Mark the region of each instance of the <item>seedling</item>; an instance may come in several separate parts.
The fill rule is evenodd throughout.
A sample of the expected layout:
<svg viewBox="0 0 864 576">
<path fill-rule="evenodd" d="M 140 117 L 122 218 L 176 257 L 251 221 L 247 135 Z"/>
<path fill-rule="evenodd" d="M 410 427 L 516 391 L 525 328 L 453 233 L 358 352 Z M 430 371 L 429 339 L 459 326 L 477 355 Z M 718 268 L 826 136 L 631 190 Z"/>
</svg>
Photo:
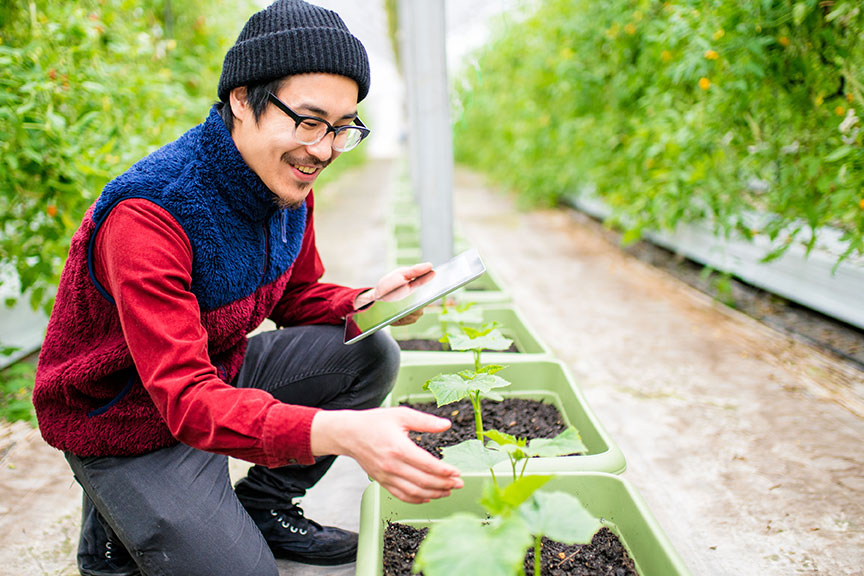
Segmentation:
<svg viewBox="0 0 864 576">
<path fill-rule="evenodd" d="M 511 339 L 505 337 L 498 327 L 498 323 L 492 322 L 485 324 L 479 329 L 468 326 L 460 326 L 460 331 L 453 334 L 445 334 L 441 341 L 449 344 L 452 351 L 463 351 L 472 350 L 474 358 L 475 371 L 480 371 L 481 363 L 481 351 L 486 350 L 493 350 L 500 351 L 509 349 L 513 342 Z"/>
<path fill-rule="evenodd" d="M 449 576 L 453 574 L 482 574 L 492 576 L 512 576 L 524 573 L 522 566 L 526 548 L 534 541 L 534 575 L 541 576 L 541 544 L 543 536 L 568 544 L 589 543 L 601 525 L 582 505 L 578 499 L 562 492 L 542 492 L 538 491 L 552 476 L 528 476 L 519 479 L 503 489 L 496 484 L 488 484 L 479 502 L 489 516 L 486 521 L 467 513 L 456 514 L 430 528 L 428 535 L 420 547 L 412 570 L 416 573 L 422 570 L 426 576 Z"/>
<path fill-rule="evenodd" d="M 529 457 L 557 457 L 587 451 L 577 429 L 571 426 L 557 436 L 551 439 L 538 438 L 529 441 L 525 438 L 520 438 L 494 430 L 487 431 L 483 435 L 490 440 L 485 444 L 477 440 L 470 440 L 442 449 L 444 460 L 466 473 L 483 472 L 488 468 L 492 475 L 493 481 L 497 482 L 492 468 L 500 462 L 510 459 L 513 481 L 520 479 L 524 476 Z M 517 464 L 522 463 L 521 468 L 517 474 Z"/>
<path fill-rule="evenodd" d="M 495 389 L 509 386 L 510 382 L 495 374 L 504 367 L 497 365 L 482 366 L 481 361 L 481 352 L 485 349 L 500 350 L 509 348 L 512 341 L 506 338 L 497 329 L 492 322 L 479 330 L 462 325 L 460 334 L 445 335 L 442 341 L 448 341 L 453 350 L 472 350 L 474 354 L 474 370 L 464 370 L 457 373 L 441 374 L 429 380 L 424 384 L 423 389 L 432 392 L 439 407 L 467 398 L 471 401 L 474 413 L 477 439 L 482 441 L 484 432 L 482 420 L 481 401 L 483 397 L 499 401 L 504 399 Z"/>
<path fill-rule="evenodd" d="M 486 489 L 480 503 L 490 515 L 503 518 L 493 530 L 480 534 L 476 517 L 466 516 L 455 519 L 445 535 L 437 536 L 432 544 L 423 543 L 420 552 L 427 546 L 451 547 L 450 539 L 483 538 L 482 542 L 475 540 L 472 544 L 487 547 L 496 553 L 494 574 L 521 574 L 521 562 L 510 567 L 510 557 L 497 551 L 525 540 L 520 530 L 534 538 L 534 575 L 541 575 L 541 544 L 543 536 L 568 544 L 589 542 L 600 526 L 599 521 L 588 513 L 579 501 L 565 493 L 535 492 L 552 477 L 546 476 L 523 476 L 530 457 L 555 457 L 587 450 L 576 428 L 571 426 L 554 438 L 526 440 L 492 429 L 483 435 L 490 440 L 485 446 L 481 440 L 469 440 L 443 450 L 444 460 L 465 472 L 479 472 L 489 468 L 493 482 Z M 455 569 L 446 551 L 439 550 L 423 557 L 423 570 L 427 575 L 445 574 L 444 569 Z M 493 470 L 494 465 L 509 459 L 514 482 L 501 490 Z M 428 572 L 429 564 L 439 564 L 442 571 Z M 470 552 L 461 555 L 473 561 L 473 549 L 469 548 Z M 519 522 L 510 519 L 514 510 L 518 513 Z M 497 542 L 505 534 L 513 540 Z M 517 465 L 521 460 L 523 468 L 517 473 Z M 434 526 L 426 540 L 433 535 Z M 469 546 L 462 540 L 460 546 Z M 418 552 L 417 563 L 422 560 Z M 482 562 L 482 554 L 476 560 Z M 439 543 L 439 539 L 449 539 Z"/>
<path fill-rule="evenodd" d="M 471 302 L 449 306 L 445 302 L 442 307 L 439 317 L 442 335 L 455 334 L 464 326 L 470 326 L 481 325 L 483 322 L 483 311 L 474 307 L 475 303 Z"/>
</svg>

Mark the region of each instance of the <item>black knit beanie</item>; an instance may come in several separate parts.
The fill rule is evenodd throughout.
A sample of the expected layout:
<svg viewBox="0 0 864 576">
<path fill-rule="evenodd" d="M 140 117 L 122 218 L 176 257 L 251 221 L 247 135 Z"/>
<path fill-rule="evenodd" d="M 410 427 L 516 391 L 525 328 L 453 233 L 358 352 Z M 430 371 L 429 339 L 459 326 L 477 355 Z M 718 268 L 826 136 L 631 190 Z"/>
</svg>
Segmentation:
<svg viewBox="0 0 864 576">
<path fill-rule="evenodd" d="M 295 74 L 312 73 L 332 73 L 348 77 L 356 81 L 359 87 L 358 102 L 364 99 L 368 92 L 370 81 L 369 63 L 365 48 L 350 31 L 337 13 L 301 0 L 277 0 L 267 8 L 252 15 L 241 32 L 235 44 L 226 54 L 218 87 L 220 101 L 227 102 L 232 88 L 269 81 Z"/>
</svg>

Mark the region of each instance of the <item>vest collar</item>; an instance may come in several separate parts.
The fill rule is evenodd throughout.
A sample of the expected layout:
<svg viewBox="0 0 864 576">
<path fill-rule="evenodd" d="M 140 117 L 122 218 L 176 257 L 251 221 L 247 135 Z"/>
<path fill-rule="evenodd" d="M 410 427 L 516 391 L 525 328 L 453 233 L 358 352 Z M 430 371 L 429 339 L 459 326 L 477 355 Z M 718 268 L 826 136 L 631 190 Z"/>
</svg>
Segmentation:
<svg viewBox="0 0 864 576">
<path fill-rule="evenodd" d="M 257 222 L 265 220 L 276 208 L 272 193 L 258 176 L 249 167 L 244 161 L 220 115 L 215 104 L 211 109 L 208 118 L 204 123 L 201 140 L 202 148 L 202 161 L 208 172 L 213 186 L 219 194 L 223 197 L 230 207 L 250 221 Z"/>
</svg>

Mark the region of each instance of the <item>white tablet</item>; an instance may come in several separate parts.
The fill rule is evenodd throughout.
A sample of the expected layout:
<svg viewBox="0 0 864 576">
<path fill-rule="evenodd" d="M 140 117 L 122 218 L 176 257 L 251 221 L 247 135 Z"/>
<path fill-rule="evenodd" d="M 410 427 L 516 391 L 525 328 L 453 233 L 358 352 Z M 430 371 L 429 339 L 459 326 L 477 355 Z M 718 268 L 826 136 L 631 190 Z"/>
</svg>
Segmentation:
<svg viewBox="0 0 864 576">
<path fill-rule="evenodd" d="M 365 307 L 350 314 L 345 321 L 344 343 L 350 344 L 358 341 L 476 279 L 484 273 L 486 269 L 478 252 L 474 249 L 470 249 L 434 268 L 429 272 L 394 290 Z"/>
</svg>

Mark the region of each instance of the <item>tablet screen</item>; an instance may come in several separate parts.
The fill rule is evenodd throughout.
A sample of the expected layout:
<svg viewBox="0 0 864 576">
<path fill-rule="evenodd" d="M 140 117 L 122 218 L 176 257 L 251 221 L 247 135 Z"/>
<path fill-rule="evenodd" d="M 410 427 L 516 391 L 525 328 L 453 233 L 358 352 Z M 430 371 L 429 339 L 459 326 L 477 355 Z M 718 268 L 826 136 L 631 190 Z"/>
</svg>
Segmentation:
<svg viewBox="0 0 864 576">
<path fill-rule="evenodd" d="M 394 290 L 360 310 L 354 312 L 346 318 L 344 342 L 350 344 L 365 337 L 478 278 L 485 272 L 485 267 L 476 249 L 471 249 L 434 268 L 429 272 Z"/>
</svg>

